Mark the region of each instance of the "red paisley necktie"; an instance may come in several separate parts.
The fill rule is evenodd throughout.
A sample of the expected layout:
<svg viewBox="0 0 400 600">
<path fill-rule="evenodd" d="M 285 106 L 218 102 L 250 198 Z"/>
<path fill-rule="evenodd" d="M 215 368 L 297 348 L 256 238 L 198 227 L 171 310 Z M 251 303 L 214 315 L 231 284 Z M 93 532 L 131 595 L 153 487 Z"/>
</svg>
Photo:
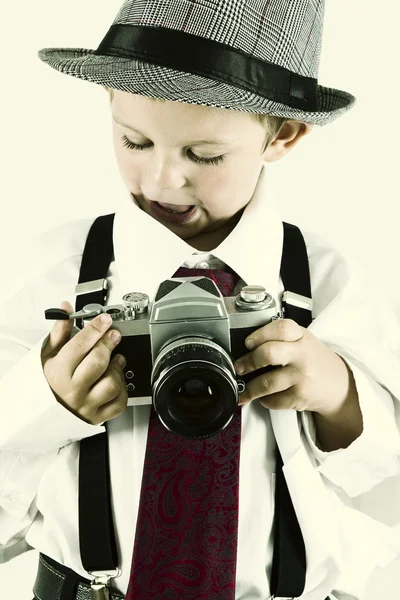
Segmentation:
<svg viewBox="0 0 400 600">
<path fill-rule="evenodd" d="M 152 407 L 150 418 L 131 571 L 126 600 L 234 600 L 235 594 L 238 519 L 239 467 L 241 430 L 241 412 L 239 408 L 228 426 L 214 437 L 196 440 L 184 439 L 165 429 Z M 236 273 L 206 269 L 189 269 L 181 267 L 173 277 L 206 276 L 215 282 L 224 296 L 232 295 L 235 286 L 239 279 Z"/>
</svg>

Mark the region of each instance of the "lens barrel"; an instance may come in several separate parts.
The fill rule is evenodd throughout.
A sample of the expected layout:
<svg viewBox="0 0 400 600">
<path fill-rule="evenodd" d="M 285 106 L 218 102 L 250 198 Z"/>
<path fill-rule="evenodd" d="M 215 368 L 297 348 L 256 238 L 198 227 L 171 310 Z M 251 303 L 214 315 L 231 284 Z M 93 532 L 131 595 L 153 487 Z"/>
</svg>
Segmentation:
<svg viewBox="0 0 400 600">
<path fill-rule="evenodd" d="M 199 336 L 193 336 L 175 339 L 163 347 L 154 363 L 152 378 L 153 404 L 159 418 L 167 429 L 185 438 L 195 439 L 213 436 L 226 427 L 232 419 L 238 404 L 238 389 L 232 360 L 228 352 L 215 340 Z"/>
</svg>

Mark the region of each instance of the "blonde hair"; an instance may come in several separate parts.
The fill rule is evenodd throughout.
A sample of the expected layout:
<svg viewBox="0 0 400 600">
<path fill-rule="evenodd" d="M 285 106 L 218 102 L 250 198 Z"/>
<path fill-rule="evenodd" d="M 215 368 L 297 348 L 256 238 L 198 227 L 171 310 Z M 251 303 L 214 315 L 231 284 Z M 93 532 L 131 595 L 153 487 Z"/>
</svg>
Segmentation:
<svg viewBox="0 0 400 600">
<path fill-rule="evenodd" d="M 288 120 L 287 118 L 267 114 L 251 113 L 252 116 L 263 126 L 266 131 L 266 136 L 263 147 L 262 152 L 263 153 L 269 145 L 276 137 L 283 126 Z"/>
<path fill-rule="evenodd" d="M 263 147 L 262 152 L 263 153 L 271 142 L 275 139 L 281 128 L 286 122 L 289 119 L 282 117 L 274 116 L 274 115 L 254 113 L 249 113 L 251 117 L 258 121 L 266 130 L 266 136 Z M 109 92 L 110 96 L 110 102 L 112 102 L 114 95 L 114 90 L 111 88 L 107 88 Z M 155 101 L 165 101 L 162 99 L 154 98 Z"/>
</svg>

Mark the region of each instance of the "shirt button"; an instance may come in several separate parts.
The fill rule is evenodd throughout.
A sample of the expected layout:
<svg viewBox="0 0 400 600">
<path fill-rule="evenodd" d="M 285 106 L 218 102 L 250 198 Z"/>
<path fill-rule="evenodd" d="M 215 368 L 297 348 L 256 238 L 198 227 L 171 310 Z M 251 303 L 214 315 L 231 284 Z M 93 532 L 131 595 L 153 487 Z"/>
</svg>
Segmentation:
<svg viewBox="0 0 400 600">
<path fill-rule="evenodd" d="M 202 261 L 202 262 L 197 263 L 195 268 L 206 269 L 210 268 L 210 263 L 206 261 Z"/>
</svg>

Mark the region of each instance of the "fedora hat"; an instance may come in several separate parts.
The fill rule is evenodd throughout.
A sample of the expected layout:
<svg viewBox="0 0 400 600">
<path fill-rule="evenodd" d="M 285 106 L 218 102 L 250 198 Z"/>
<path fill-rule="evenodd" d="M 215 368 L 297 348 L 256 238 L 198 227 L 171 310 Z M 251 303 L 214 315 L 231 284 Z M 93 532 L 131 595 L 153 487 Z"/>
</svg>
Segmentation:
<svg viewBox="0 0 400 600">
<path fill-rule="evenodd" d="M 115 89 L 151 97 L 263 114 L 269 114 L 321 125 L 331 122 L 352 106 L 356 98 L 347 92 L 321 86 L 317 81 L 323 28 L 324 0 L 125 0 L 110 28 L 97 49 L 65 48 L 46 48 L 39 51 L 40 59 L 56 70 L 69 75 Z"/>
</svg>

